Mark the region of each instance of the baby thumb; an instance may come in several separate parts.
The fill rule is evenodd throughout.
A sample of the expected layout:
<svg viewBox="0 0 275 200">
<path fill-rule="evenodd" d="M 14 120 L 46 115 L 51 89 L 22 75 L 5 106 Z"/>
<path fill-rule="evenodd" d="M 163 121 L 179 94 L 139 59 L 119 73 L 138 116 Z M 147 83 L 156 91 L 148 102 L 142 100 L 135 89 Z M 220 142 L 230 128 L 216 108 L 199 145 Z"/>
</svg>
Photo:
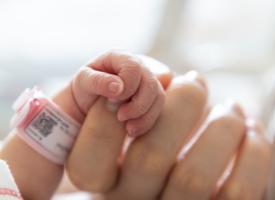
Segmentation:
<svg viewBox="0 0 275 200">
<path fill-rule="evenodd" d="M 99 71 L 92 69 L 88 67 L 85 67 L 81 69 L 76 78 L 75 83 L 76 88 L 85 94 L 92 95 L 100 95 L 109 98 L 114 98 L 118 96 L 123 92 L 124 86 L 123 82 L 120 77 L 112 74 Z"/>
</svg>

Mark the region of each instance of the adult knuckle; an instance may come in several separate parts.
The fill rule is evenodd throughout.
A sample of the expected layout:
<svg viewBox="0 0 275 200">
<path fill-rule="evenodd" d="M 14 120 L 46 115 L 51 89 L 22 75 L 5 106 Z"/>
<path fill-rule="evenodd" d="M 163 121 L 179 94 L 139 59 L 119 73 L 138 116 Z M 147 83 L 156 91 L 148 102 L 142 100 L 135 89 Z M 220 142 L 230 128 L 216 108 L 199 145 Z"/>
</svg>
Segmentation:
<svg viewBox="0 0 275 200">
<path fill-rule="evenodd" d="M 252 140 L 253 144 L 252 144 L 254 155 L 258 155 L 256 156 L 259 157 L 265 160 L 266 161 L 270 160 L 271 159 L 272 151 L 272 145 L 268 140 L 267 138 L 263 137 L 264 138 L 259 138 L 256 140 Z"/>
<path fill-rule="evenodd" d="M 180 76 L 179 76 L 174 78 L 171 84 L 172 87 L 173 85 L 173 89 L 181 91 L 183 93 L 190 93 L 191 96 L 197 96 L 199 98 L 205 98 L 207 96 L 207 92 L 206 90 L 202 88 L 200 84 L 198 84 L 198 81 L 192 80 L 186 80 L 184 77 Z"/>
<path fill-rule="evenodd" d="M 270 159 L 272 154 L 272 144 L 268 142 L 265 142 L 261 145 L 260 154 L 263 158 Z"/>
<path fill-rule="evenodd" d="M 187 169 L 182 168 L 176 173 L 173 180 L 172 181 L 173 185 L 171 186 L 178 190 L 192 195 L 193 194 L 203 194 L 206 192 L 207 188 L 207 182 L 206 184 L 207 177 L 206 177 L 201 173 L 193 169 L 185 170 Z"/>
<path fill-rule="evenodd" d="M 228 185 L 224 186 L 224 187 L 221 192 L 220 197 L 219 199 L 224 200 L 246 200 L 250 199 L 249 196 L 250 192 L 251 193 L 246 186 L 242 185 L 238 182 L 233 182 Z"/>
<path fill-rule="evenodd" d="M 86 176 L 83 176 L 80 170 L 78 169 L 73 161 L 69 161 L 67 164 L 66 169 L 67 167 L 67 173 L 70 180 L 73 184 L 76 187 L 81 190 L 87 190 L 87 185 Z"/>
<path fill-rule="evenodd" d="M 198 87 L 194 84 L 190 83 L 186 83 L 186 84 L 180 86 L 176 88 L 175 89 L 177 93 L 177 95 L 181 97 L 182 101 L 186 103 L 187 104 L 192 105 L 196 105 L 201 107 L 204 106 L 207 100 L 207 94 L 204 92 Z"/>
<path fill-rule="evenodd" d="M 153 176 L 161 175 L 163 174 L 165 158 L 163 156 L 156 152 L 155 152 L 147 156 L 143 157 L 143 161 L 144 161 L 142 165 L 141 170 L 144 172 L 145 176 L 146 174 L 149 175 L 151 174 Z"/>
<path fill-rule="evenodd" d="M 97 174 L 91 175 L 94 173 L 89 174 L 89 176 L 86 175 L 88 174 L 83 173 L 83 171 L 76 166 L 79 166 L 75 163 L 76 164 L 69 164 L 71 163 L 67 164 L 67 174 L 74 186 L 83 191 L 96 192 L 106 192 L 110 190 L 113 186 L 114 181 L 112 179 L 113 177 L 106 176 L 102 175 L 103 176 L 98 176 Z M 92 176 L 93 178 L 90 177 Z"/>
<path fill-rule="evenodd" d="M 209 123 L 209 127 L 213 129 L 220 130 L 226 130 L 222 133 L 226 134 L 227 133 L 233 136 L 234 138 L 239 137 L 245 133 L 245 121 L 232 115 L 226 114 L 214 119 Z"/>
</svg>

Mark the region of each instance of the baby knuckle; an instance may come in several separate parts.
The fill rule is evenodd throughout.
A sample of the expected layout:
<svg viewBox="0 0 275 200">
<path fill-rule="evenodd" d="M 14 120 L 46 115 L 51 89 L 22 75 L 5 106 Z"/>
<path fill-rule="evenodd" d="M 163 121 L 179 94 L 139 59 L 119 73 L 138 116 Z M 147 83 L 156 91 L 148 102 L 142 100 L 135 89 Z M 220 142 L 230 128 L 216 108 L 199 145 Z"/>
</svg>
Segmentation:
<svg viewBox="0 0 275 200">
<path fill-rule="evenodd" d="M 83 67 L 83 68 L 80 69 L 77 73 L 75 78 L 74 79 L 74 85 L 79 88 L 82 88 L 82 83 L 85 79 L 86 81 L 88 76 L 87 69 Z"/>
<path fill-rule="evenodd" d="M 124 70 L 130 74 L 137 76 L 138 75 L 142 74 L 142 71 L 143 67 L 142 69 L 143 64 L 141 60 L 136 56 L 129 54 L 124 54 L 120 57 L 122 57 L 123 61 L 121 64 L 122 66 L 122 70 Z"/>
<path fill-rule="evenodd" d="M 140 117 L 141 115 L 145 114 L 148 110 L 149 109 L 147 104 L 143 103 L 137 103 L 136 106 L 137 104 L 136 109 L 136 115 Z"/>
<path fill-rule="evenodd" d="M 99 73 L 88 68 L 82 68 L 78 73 L 75 79 L 75 83 L 79 89 L 84 90 L 88 90 L 92 89 L 91 93 L 92 92 L 97 92 L 102 90 L 103 84 L 105 79 L 109 77 L 108 76 L 104 76 L 103 73 Z"/>
<path fill-rule="evenodd" d="M 145 115 L 143 121 L 144 121 L 142 125 L 143 129 L 147 129 L 150 128 L 155 124 L 157 117 L 155 117 L 154 113 L 147 113 L 149 114 Z"/>
<path fill-rule="evenodd" d="M 159 87 L 158 83 L 156 79 L 152 77 L 153 78 L 148 78 L 148 82 L 146 86 L 149 90 L 151 93 L 152 94 L 159 92 L 158 91 L 158 87 Z"/>
<path fill-rule="evenodd" d="M 120 62 L 123 66 L 123 68 L 134 69 L 140 70 L 142 65 L 142 60 L 137 56 L 128 52 L 127 52 L 120 50 L 114 49 L 106 52 L 105 54 L 107 58 L 107 60 L 111 60 L 111 61 L 115 60 L 119 60 L 122 62 Z"/>
<path fill-rule="evenodd" d="M 143 62 L 141 58 L 138 56 L 134 54 L 127 52 L 126 54 L 125 52 L 121 55 L 125 57 L 125 59 L 130 67 L 137 68 L 139 70 L 141 70 L 143 66 Z"/>
<path fill-rule="evenodd" d="M 107 51 L 104 53 L 104 54 L 107 60 L 112 60 L 121 56 L 122 53 L 123 52 L 117 49 L 111 49 Z"/>
<path fill-rule="evenodd" d="M 132 103 L 133 107 L 132 111 L 134 115 L 139 116 L 147 112 L 148 108 L 148 105 L 146 103 L 142 102 L 138 99 L 134 97 L 132 99 Z"/>
<path fill-rule="evenodd" d="M 99 91 L 103 90 L 102 89 L 103 83 L 105 82 L 103 82 L 105 78 L 102 74 L 98 73 L 93 73 L 95 74 L 91 77 L 90 78 L 90 84 L 89 84 L 91 88 L 94 88 L 94 90 Z"/>
<path fill-rule="evenodd" d="M 130 79 L 134 80 L 138 77 L 141 76 L 141 69 L 140 64 L 132 60 L 128 60 L 122 64 L 121 74 L 122 73 L 128 74 L 127 75 Z"/>
</svg>

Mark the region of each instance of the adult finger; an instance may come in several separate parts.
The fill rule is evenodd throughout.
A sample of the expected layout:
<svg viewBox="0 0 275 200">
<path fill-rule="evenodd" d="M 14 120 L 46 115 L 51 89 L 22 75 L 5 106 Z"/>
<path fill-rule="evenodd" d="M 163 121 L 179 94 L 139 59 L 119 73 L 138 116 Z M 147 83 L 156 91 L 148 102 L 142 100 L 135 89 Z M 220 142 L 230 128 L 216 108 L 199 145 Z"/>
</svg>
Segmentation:
<svg viewBox="0 0 275 200">
<path fill-rule="evenodd" d="M 72 151 L 69 157 L 66 165 L 69 177 L 72 181 L 79 189 L 91 192 L 105 192 L 111 189 L 115 185 L 118 171 L 118 162 L 122 149 L 126 134 L 124 124 L 119 122 L 116 117 L 116 111 L 117 107 L 101 96 L 95 103 L 88 113 L 79 135 L 76 141 Z"/>
<path fill-rule="evenodd" d="M 133 141 L 130 146 L 127 153 L 122 167 L 120 179 L 117 187 L 107 196 L 111 199 L 156 199 L 165 183 L 166 177 L 173 165 L 176 159 L 177 154 L 188 135 L 191 134 L 203 114 L 206 105 L 207 93 L 205 87 L 200 82 L 200 75 L 192 76 L 188 75 L 175 78 L 167 91 L 167 97 L 164 108 L 154 128 L 146 134 Z"/>
<path fill-rule="evenodd" d="M 201 135 L 192 147 L 187 153 L 184 158 L 177 163 L 169 179 L 169 181 L 162 198 L 164 200 L 172 199 L 175 200 L 180 199 L 197 200 L 210 199 L 210 198 L 214 191 L 218 180 L 221 175 L 237 150 L 241 142 L 245 132 L 245 121 L 243 116 L 236 105 L 228 106 L 223 106 L 221 105 L 214 108 L 209 117 L 207 124 L 203 130 Z"/>
<path fill-rule="evenodd" d="M 217 196 L 217 199 L 226 200 L 232 199 L 241 200 L 260 200 L 264 198 L 264 194 L 266 190 L 267 182 L 270 170 L 271 164 L 271 158 L 272 150 L 271 143 L 269 142 L 264 134 L 263 129 L 259 127 L 248 127 L 247 136 L 244 142 L 241 147 L 240 151 L 236 159 L 235 165 L 232 172 L 220 190 Z"/>
</svg>

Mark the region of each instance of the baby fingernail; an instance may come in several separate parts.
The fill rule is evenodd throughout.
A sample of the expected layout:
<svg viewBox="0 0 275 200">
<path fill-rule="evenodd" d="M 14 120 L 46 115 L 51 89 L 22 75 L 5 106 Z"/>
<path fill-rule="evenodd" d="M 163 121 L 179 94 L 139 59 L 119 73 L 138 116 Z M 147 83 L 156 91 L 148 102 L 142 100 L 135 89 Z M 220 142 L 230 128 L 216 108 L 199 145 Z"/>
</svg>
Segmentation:
<svg viewBox="0 0 275 200">
<path fill-rule="evenodd" d="M 121 83 L 116 82 L 112 82 L 110 83 L 109 83 L 108 87 L 109 91 L 113 93 L 118 94 L 121 92 L 122 88 L 122 87 Z"/>
</svg>

